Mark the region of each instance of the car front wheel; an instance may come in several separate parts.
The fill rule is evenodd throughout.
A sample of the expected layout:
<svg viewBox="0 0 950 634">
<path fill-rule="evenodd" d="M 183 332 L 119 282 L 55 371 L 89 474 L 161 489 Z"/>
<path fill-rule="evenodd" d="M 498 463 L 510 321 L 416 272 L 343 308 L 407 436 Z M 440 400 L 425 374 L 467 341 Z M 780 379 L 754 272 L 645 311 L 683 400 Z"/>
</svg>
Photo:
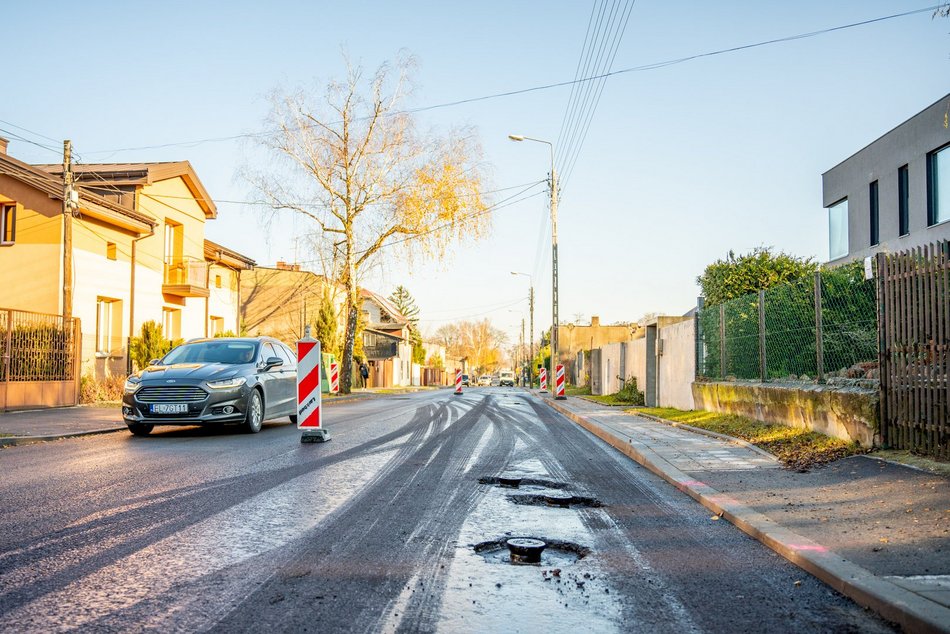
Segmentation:
<svg viewBox="0 0 950 634">
<path fill-rule="evenodd" d="M 255 388 L 251 393 L 248 399 L 246 412 L 245 427 L 246 431 L 250 433 L 256 433 L 261 430 L 263 421 L 263 405 L 260 393 Z"/>
<path fill-rule="evenodd" d="M 136 423 L 131 422 L 126 424 L 127 425 L 131 433 L 136 436 L 146 436 L 150 434 L 154 427 L 152 424 Z"/>
</svg>

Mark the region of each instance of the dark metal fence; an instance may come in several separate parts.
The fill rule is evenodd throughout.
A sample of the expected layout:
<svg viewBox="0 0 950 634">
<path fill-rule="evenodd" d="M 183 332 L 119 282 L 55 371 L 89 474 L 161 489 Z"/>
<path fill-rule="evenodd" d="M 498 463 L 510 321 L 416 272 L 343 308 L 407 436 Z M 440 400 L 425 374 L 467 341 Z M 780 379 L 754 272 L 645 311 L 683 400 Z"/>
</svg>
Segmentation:
<svg viewBox="0 0 950 634">
<path fill-rule="evenodd" d="M 709 379 L 733 378 L 765 381 L 776 380 L 823 380 L 828 377 L 855 375 L 855 365 L 868 364 L 861 371 L 863 377 L 877 362 L 877 319 L 874 281 L 865 280 L 861 263 L 817 272 L 812 276 L 698 310 L 697 376 Z"/>
<path fill-rule="evenodd" d="M 920 452 L 944 458 L 950 458 L 950 241 L 896 254 L 877 254 L 880 332 L 881 402 L 882 439 L 886 446 Z"/>
<path fill-rule="evenodd" d="M 0 382 L 37 381 L 75 381 L 78 338 L 77 319 L 64 322 L 63 316 L 6 309 L 0 309 L 0 349 L 2 353 L 2 366 L 0 374 Z"/>
</svg>

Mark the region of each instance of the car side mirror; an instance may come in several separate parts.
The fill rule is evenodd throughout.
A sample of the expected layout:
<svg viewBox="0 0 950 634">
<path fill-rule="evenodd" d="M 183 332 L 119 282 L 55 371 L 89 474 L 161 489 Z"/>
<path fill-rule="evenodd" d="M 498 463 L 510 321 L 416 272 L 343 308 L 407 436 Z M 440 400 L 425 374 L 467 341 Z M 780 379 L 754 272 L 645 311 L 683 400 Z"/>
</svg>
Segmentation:
<svg viewBox="0 0 950 634">
<path fill-rule="evenodd" d="M 284 361 L 280 358 L 275 356 L 276 357 L 271 357 L 267 358 L 264 364 L 264 370 L 268 370 L 274 367 L 282 366 Z"/>
<path fill-rule="evenodd" d="M 160 364 L 160 360 L 158 359 L 152 359 L 148 361 L 148 366 L 156 366 Z"/>
</svg>

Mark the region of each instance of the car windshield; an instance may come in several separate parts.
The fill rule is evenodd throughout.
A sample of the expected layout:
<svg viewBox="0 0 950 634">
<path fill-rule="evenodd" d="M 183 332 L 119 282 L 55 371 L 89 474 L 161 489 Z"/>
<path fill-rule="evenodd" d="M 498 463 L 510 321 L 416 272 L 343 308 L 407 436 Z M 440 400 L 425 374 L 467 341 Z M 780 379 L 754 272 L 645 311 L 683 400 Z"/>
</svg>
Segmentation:
<svg viewBox="0 0 950 634">
<path fill-rule="evenodd" d="M 206 363 L 239 364 L 252 363 L 256 356 L 257 346 L 254 342 L 228 341 L 206 341 L 181 345 L 167 354 L 162 361 L 163 365 L 168 365 L 184 363 Z"/>
</svg>

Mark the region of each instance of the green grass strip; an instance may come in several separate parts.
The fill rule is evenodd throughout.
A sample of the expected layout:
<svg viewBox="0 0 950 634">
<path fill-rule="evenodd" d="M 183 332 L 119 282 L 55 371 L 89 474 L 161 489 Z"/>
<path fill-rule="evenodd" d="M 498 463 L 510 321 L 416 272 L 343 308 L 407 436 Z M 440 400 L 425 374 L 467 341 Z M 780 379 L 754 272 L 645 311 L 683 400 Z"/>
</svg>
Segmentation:
<svg viewBox="0 0 950 634">
<path fill-rule="evenodd" d="M 668 420 L 685 424 L 745 440 L 773 454 L 788 468 L 803 469 L 831 462 L 852 455 L 867 452 L 855 442 L 848 442 L 813 431 L 781 425 L 772 425 L 742 416 L 695 410 L 687 411 L 670 408 L 641 408 L 629 412 L 633 414 L 644 413 Z"/>
</svg>

